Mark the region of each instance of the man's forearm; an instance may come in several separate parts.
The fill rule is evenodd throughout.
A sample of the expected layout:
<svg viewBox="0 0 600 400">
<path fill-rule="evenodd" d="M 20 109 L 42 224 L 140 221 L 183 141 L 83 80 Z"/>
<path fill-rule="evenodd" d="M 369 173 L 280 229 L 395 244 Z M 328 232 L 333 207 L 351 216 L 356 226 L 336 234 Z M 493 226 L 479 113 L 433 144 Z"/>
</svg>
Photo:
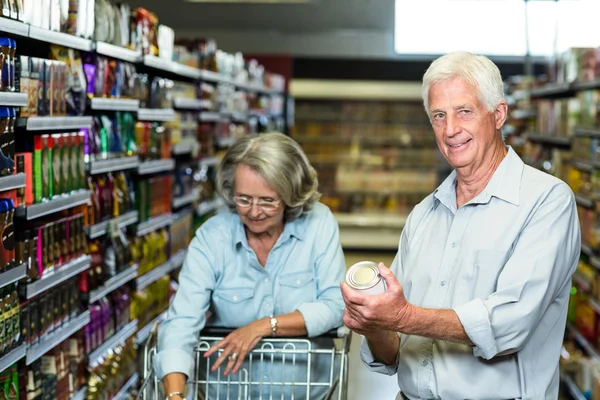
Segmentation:
<svg viewBox="0 0 600 400">
<path fill-rule="evenodd" d="M 396 332 L 389 331 L 380 331 L 365 336 L 366 340 L 375 360 L 386 365 L 395 365 L 397 360 L 400 344 L 400 340 Z"/>
<path fill-rule="evenodd" d="M 473 345 L 455 311 L 450 309 L 433 309 L 417 307 L 411 305 L 406 314 L 406 317 L 401 319 L 398 329 L 398 332 L 408 335 L 420 336 L 438 340 L 470 345 Z"/>
</svg>

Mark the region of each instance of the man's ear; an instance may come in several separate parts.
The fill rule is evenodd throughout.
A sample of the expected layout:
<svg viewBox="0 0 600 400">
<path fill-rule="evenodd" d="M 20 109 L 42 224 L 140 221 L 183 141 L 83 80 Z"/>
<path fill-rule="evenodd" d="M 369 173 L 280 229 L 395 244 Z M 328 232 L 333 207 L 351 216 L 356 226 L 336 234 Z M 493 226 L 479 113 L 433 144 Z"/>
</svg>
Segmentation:
<svg viewBox="0 0 600 400">
<path fill-rule="evenodd" d="M 497 105 L 494 113 L 495 115 L 495 125 L 497 130 L 500 130 L 506 121 L 508 112 L 508 106 L 506 101 L 505 100 L 501 100 L 498 105 Z"/>
</svg>

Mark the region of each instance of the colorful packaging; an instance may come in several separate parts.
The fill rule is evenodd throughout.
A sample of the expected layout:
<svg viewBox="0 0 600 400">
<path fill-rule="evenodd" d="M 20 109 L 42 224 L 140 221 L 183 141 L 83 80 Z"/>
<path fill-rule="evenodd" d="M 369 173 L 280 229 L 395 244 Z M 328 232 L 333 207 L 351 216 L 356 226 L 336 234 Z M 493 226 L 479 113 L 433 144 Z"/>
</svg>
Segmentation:
<svg viewBox="0 0 600 400">
<path fill-rule="evenodd" d="M 28 97 L 30 94 L 30 58 L 27 56 L 20 56 L 20 93 L 26 94 Z M 30 116 L 30 110 L 29 103 L 30 105 L 29 98 L 27 104 L 21 108 L 21 117 L 26 117 Z"/>
<path fill-rule="evenodd" d="M 63 186 L 62 172 L 63 150 L 63 136 L 60 134 L 54 134 L 50 136 L 52 152 L 51 156 L 53 184 L 54 196 L 59 196 L 66 192 L 65 188 Z"/>
<path fill-rule="evenodd" d="M 39 67 L 40 59 L 33 57 L 29 58 L 29 85 L 28 110 L 29 116 L 38 116 L 38 107 L 40 96 L 40 72 Z"/>
</svg>

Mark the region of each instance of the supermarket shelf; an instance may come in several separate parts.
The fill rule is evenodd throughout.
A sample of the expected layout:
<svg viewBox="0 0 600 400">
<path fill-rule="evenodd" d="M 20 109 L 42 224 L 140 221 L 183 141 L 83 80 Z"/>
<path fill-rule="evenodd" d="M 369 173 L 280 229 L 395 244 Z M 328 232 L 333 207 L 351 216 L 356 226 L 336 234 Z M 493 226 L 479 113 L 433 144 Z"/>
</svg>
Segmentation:
<svg viewBox="0 0 600 400">
<path fill-rule="evenodd" d="M 567 330 L 577 343 L 582 347 L 589 357 L 593 358 L 598 361 L 600 361 L 600 356 L 592 344 L 588 342 L 586 338 L 578 331 L 576 327 L 575 327 L 569 323 L 566 324 Z"/>
<path fill-rule="evenodd" d="M 165 319 L 167 315 L 167 311 L 165 311 L 162 313 L 154 319 L 149 323 L 139 330 L 136 336 L 137 343 L 140 344 L 145 343 L 149 336 L 155 323 L 161 323 Z"/>
<path fill-rule="evenodd" d="M 115 396 L 111 399 L 114 400 L 124 400 L 129 399 L 128 392 L 137 385 L 139 378 L 139 377 L 138 373 L 134 373 Z"/>
<path fill-rule="evenodd" d="M 574 167 L 579 170 L 588 172 L 592 172 L 595 167 L 590 161 L 579 159 L 574 159 L 572 162 L 573 167 Z"/>
<path fill-rule="evenodd" d="M 571 139 L 563 137 L 553 137 L 545 135 L 537 134 L 527 134 L 526 139 L 532 142 L 550 145 L 562 147 L 571 147 Z"/>
<path fill-rule="evenodd" d="M 211 212 L 213 212 L 224 206 L 225 204 L 223 200 L 219 198 L 211 200 L 210 200 L 203 202 L 199 204 L 197 210 L 197 215 L 202 216 Z"/>
<path fill-rule="evenodd" d="M 594 256 L 594 254 L 593 250 L 588 244 L 582 243 L 581 246 L 581 252 L 590 258 Z"/>
<path fill-rule="evenodd" d="M 72 396 L 70 400 L 86 400 L 87 388 L 87 386 L 85 386 L 77 392 Z"/>
<path fill-rule="evenodd" d="M 167 275 L 171 272 L 181 267 L 185 258 L 186 252 L 185 250 L 181 251 L 173 256 L 166 262 L 162 264 L 141 276 L 137 278 L 136 283 L 136 290 L 142 290 L 163 277 Z"/>
<path fill-rule="evenodd" d="M 600 304 L 599 304 L 595 301 L 592 299 L 590 299 L 589 302 L 589 304 L 594 311 L 599 315 L 600 315 Z"/>
<path fill-rule="evenodd" d="M 88 170 L 89 174 L 93 175 L 106 173 L 111 172 L 120 171 L 139 168 L 140 164 L 139 156 L 127 156 L 125 157 L 112 158 L 108 159 L 92 160 L 88 163 Z"/>
<path fill-rule="evenodd" d="M 169 60 L 160 57 L 148 55 L 144 57 L 143 62 L 147 67 L 154 68 L 159 70 L 168 72 L 184 77 L 198 80 L 201 76 L 201 72 L 198 68 L 191 67 Z"/>
<path fill-rule="evenodd" d="M 71 321 L 58 328 L 48 335 L 37 344 L 33 345 L 27 350 L 26 359 L 27 365 L 30 365 L 49 351 L 87 325 L 90 321 L 90 314 L 89 310 L 87 310 Z"/>
<path fill-rule="evenodd" d="M 591 199 L 581 195 L 575 195 L 576 203 L 581 206 L 585 208 L 591 209 L 594 205 L 594 201 Z"/>
<path fill-rule="evenodd" d="M 407 215 L 381 214 L 355 214 L 335 213 L 334 215 L 340 227 L 346 226 L 357 227 L 361 227 L 378 228 L 383 227 L 390 228 L 403 229 L 407 219 Z"/>
<path fill-rule="evenodd" d="M 540 97 L 549 98 L 567 97 L 573 94 L 574 91 L 572 85 L 568 84 L 548 84 L 542 87 L 532 89 L 529 95 L 533 98 L 542 98 Z"/>
<path fill-rule="evenodd" d="M 57 117 L 49 116 L 45 117 L 27 117 L 25 125 L 27 130 L 33 131 L 54 130 L 73 130 L 87 128 L 91 127 L 94 119 L 90 116 L 75 116 L 77 117 L 64 116 Z"/>
<path fill-rule="evenodd" d="M 230 147 L 236 142 L 237 138 L 233 137 L 220 137 L 216 139 L 216 140 L 218 147 L 219 147 L 223 148 Z"/>
<path fill-rule="evenodd" d="M 136 51 L 132 50 L 122 47 L 103 42 L 95 42 L 95 50 L 98 54 L 118 59 L 124 61 L 132 63 L 137 63 L 142 60 L 142 56 L 141 52 Z"/>
<path fill-rule="evenodd" d="M 245 122 L 247 121 L 249 116 L 247 113 L 234 111 L 223 111 L 221 114 L 221 119 L 226 119 L 238 122 Z"/>
<path fill-rule="evenodd" d="M 18 174 L 0 177 L 0 192 L 7 191 L 23 187 L 25 186 L 25 182 L 26 176 L 23 172 Z"/>
<path fill-rule="evenodd" d="M 585 278 L 577 273 L 575 273 L 572 278 L 573 283 L 584 291 L 586 292 L 590 292 L 592 287 L 591 283 Z"/>
<path fill-rule="evenodd" d="M 26 344 L 22 344 L 22 345 L 11 351 L 11 352 L 0 358 L 0 373 L 8 368 L 12 365 L 24 358 L 26 355 Z"/>
<path fill-rule="evenodd" d="M 86 204 L 90 202 L 90 191 L 86 190 L 79 190 L 68 195 L 62 196 L 46 202 L 38 204 L 34 204 L 30 206 L 17 208 L 16 212 L 16 216 L 30 220 L 34 219 L 78 206 Z"/>
<path fill-rule="evenodd" d="M 187 142 L 183 142 L 172 145 L 172 154 L 175 155 L 183 155 L 192 154 L 197 146 L 198 146 L 198 142 L 185 141 Z"/>
<path fill-rule="evenodd" d="M 600 80 L 591 80 L 593 81 L 579 82 L 578 82 L 573 85 L 576 91 L 580 91 L 594 89 L 600 88 Z"/>
<path fill-rule="evenodd" d="M 148 109 L 144 108 L 138 110 L 138 120 L 143 121 L 150 121 L 167 122 L 174 121 L 175 117 L 175 113 L 174 109 Z"/>
<path fill-rule="evenodd" d="M 54 31 L 34 26 L 29 26 L 29 37 L 40 41 L 59 45 L 61 46 L 70 48 L 87 52 L 91 52 L 93 49 L 93 43 L 91 40 L 68 34 Z"/>
<path fill-rule="evenodd" d="M 590 261 L 591 265 L 598 270 L 600 270 L 600 259 L 599 259 L 596 257 L 592 257 Z"/>
<path fill-rule="evenodd" d="M 127 111 L 134 112 L 138 110 L 140 105 L 139 100 L 129 99 L 105 98 L 91 98 L 91 109 L 101 111 Z"/>
<path fill-rule="evenodd" d="M 24 37 L 27 37 L 29 34 L 29 25 L 25 23 L 7 18 L 2 17 L 0 20 L 0 31 L 6 33 L 12 34 Z"/>
<path fill-rule="evenodd" d="M 577 137 L 591 137 L 600 138 L 600 128 L 588 127 L 576 127 L 574 130 L 574 135 Z"/>
<path fill-rule="evenodd" d="M 145 161 L 140 164 L 138 168 L 138 175 L 144 175 L 172 171 L 175 167 L 175 159 L 161 159 L 159 160 L 153 160 Z"/>
<path fill-rule="evenodd" d="M 137 277 L 138 266 L 135 265 L 128 268 L 107 281 L 103 285 L 97 289 L 91 291 L 90 295 L 89 304 L 93 303 L 99 300 L 103 297 L 111 293 Z"/>
<path fill-rule="evenodd" d="M 126 325 L 114 334 L 97 348 L 88 355 L 88 362 L 94 362 L 98 360 L 102 357 L 106 355 L 109 351 L 113 349 L 125 341 L 136 333 L 138 329 L 138 321 L 134 320 Z"/>
<path fill-rule="evenodd" d="M 101 222 L 97 224 L 93 225 L 88 228 L 88 236 L 91 240 L 102 236 L 106 234 L 108 230 L 110 222 L 116 220 L 120 228 L 123 228 L 138 222 L 138 211 L 131 211 L 120 216 L 107 221 Z"/>
<path fill-rule="evenodd" d="M 219 74 L 219 73 L 206 70 L 200 70 L 200 79 L 203 80 L 211 82 L 223 82 L 233 84 L 233 81 L 223 75 Z"/>
<path fill-rule="evenodd" d="M 587 399 L 572 379 L 572 378 L 565 374 L 561 374 L 561 380 L 569 394 L 572 398 L 574 400 L 587 400 Z"/>
<path fill-rule="evenodd" d="M 21 279 L 26 277 L 27 269 L 26 263 L 0 274 L 0 289 L 11 284 L 20 280 Z"/>
<path fill-rule="evenodd" d="M 173 199 L 172 204 L 173 208 L 180 208 L 184 206 L 189 205 L 197 201 L 199 201 L 198 200 L 200 196 L 200 192 L 196 190 L 195 189 L 192 193 L 179 197 Z"/>
<path fill-rule="evenodd" d="M 510 114 L 510 118 L 513 119 L 529 119 L 534 118 L 537 116 L 537 112 L 538 111 L 529 109 L 531 110 L 516 109 Z"/>
<path fill-rule="evenodd" d="M 136 236 L 140 237 L 157 230 L 171 225 L 173 220 L 172 214 L 168 213 L 155 217 L 143 222 L 138 224 L 136 228 Z"/>
<path fill-rule="evenodd" d="M 226 120 L 219 112 L 207 111 L 206 112 L 202 112 L 199 114 L 199 118 L 200 122 L 217 122 Z"/>
<path fill-rule="evenodd" d="M 173 107 L 177 109 L 185 110 L 198 111 L 208 108 L 211 104 L 210 100 L 203 99 L 181 98 L 173 98 Z"/>
<path fill-rule="evenodd" d="M 32 283 L 28 284 L 26 289 L 27 299 L 30 299 L 37 295 L 57 286 L 68 279 L 75 276 L 80 273 L 89 269 L 91 265 L 91 257 L 88 255 L 84 255 L 60 267 L 50 275 Z"/>
<path fill-rule="evenodd" d="M 27 105 L 28 99 L 27 94 L 23 93 L 9 92 L 0 92 L 0 105 L 5 106 L 14 107 L 18 107 Z M 5 18 L 0 18 L 0 20 L 3 19 Z"/>
<path fill-rule="evenodd" d="M 220 161 L 221 163 L 221 158 L 217 157 L 207 157 L 200 160 L 200 166 L 203 167 L 210 167 L 219 165 Z"/>
</svg>

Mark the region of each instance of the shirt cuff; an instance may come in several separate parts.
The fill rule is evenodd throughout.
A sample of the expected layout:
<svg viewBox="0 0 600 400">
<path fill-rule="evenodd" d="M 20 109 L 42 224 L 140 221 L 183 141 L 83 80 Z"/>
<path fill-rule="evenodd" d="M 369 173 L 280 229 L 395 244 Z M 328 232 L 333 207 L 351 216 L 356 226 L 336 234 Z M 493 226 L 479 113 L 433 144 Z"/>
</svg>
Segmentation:
<svg viewBox="0 0 600 400">
<path fill-rule="evenodd" d="M 166 349 L 157 353 L 154 357 L 155 375 L 162 380 L 167 375 L 171 373 L 182 373 L 186 375 L 188 379 L 193 376 L 194 366 L 194 360 L 191 355 L 179 349 L 172 348 L 170 349 Z"/>
<path fill-rule="evenodd" d="M 387 375 L 392 376 L 396 374 L 398 369 L 398 356 L 396 356 L 396 363 L 393 365 L 387 365 L 375 360 L 374 356 L 368 345 L 367 340 L 362 336 L 361 348 L 360 352 L 361 360 L 370 371 Z"/>
<path fill-rule="evenodd" d="M 333 329 L 343 325 L 342 314 L 338 313 L 339 317 L 335 315 L 336 313 L 324 302 L 312 302 L 300 305 L 297 309 L 302 315 L 305 322 L 306 329 L 309 337 L 316 337 L 325 333 L 331 329 Z"/>
<path fill-rule="evenodd" d="M 497 355 L 498 350 L 491 324 L 488 310 L 481 299 L 475 299 L 467 303 L 454 309 L 468 336 L 474 345 L 473 354 L 477 357 L 481 357 L 488 360 Z"/>
</svg>

